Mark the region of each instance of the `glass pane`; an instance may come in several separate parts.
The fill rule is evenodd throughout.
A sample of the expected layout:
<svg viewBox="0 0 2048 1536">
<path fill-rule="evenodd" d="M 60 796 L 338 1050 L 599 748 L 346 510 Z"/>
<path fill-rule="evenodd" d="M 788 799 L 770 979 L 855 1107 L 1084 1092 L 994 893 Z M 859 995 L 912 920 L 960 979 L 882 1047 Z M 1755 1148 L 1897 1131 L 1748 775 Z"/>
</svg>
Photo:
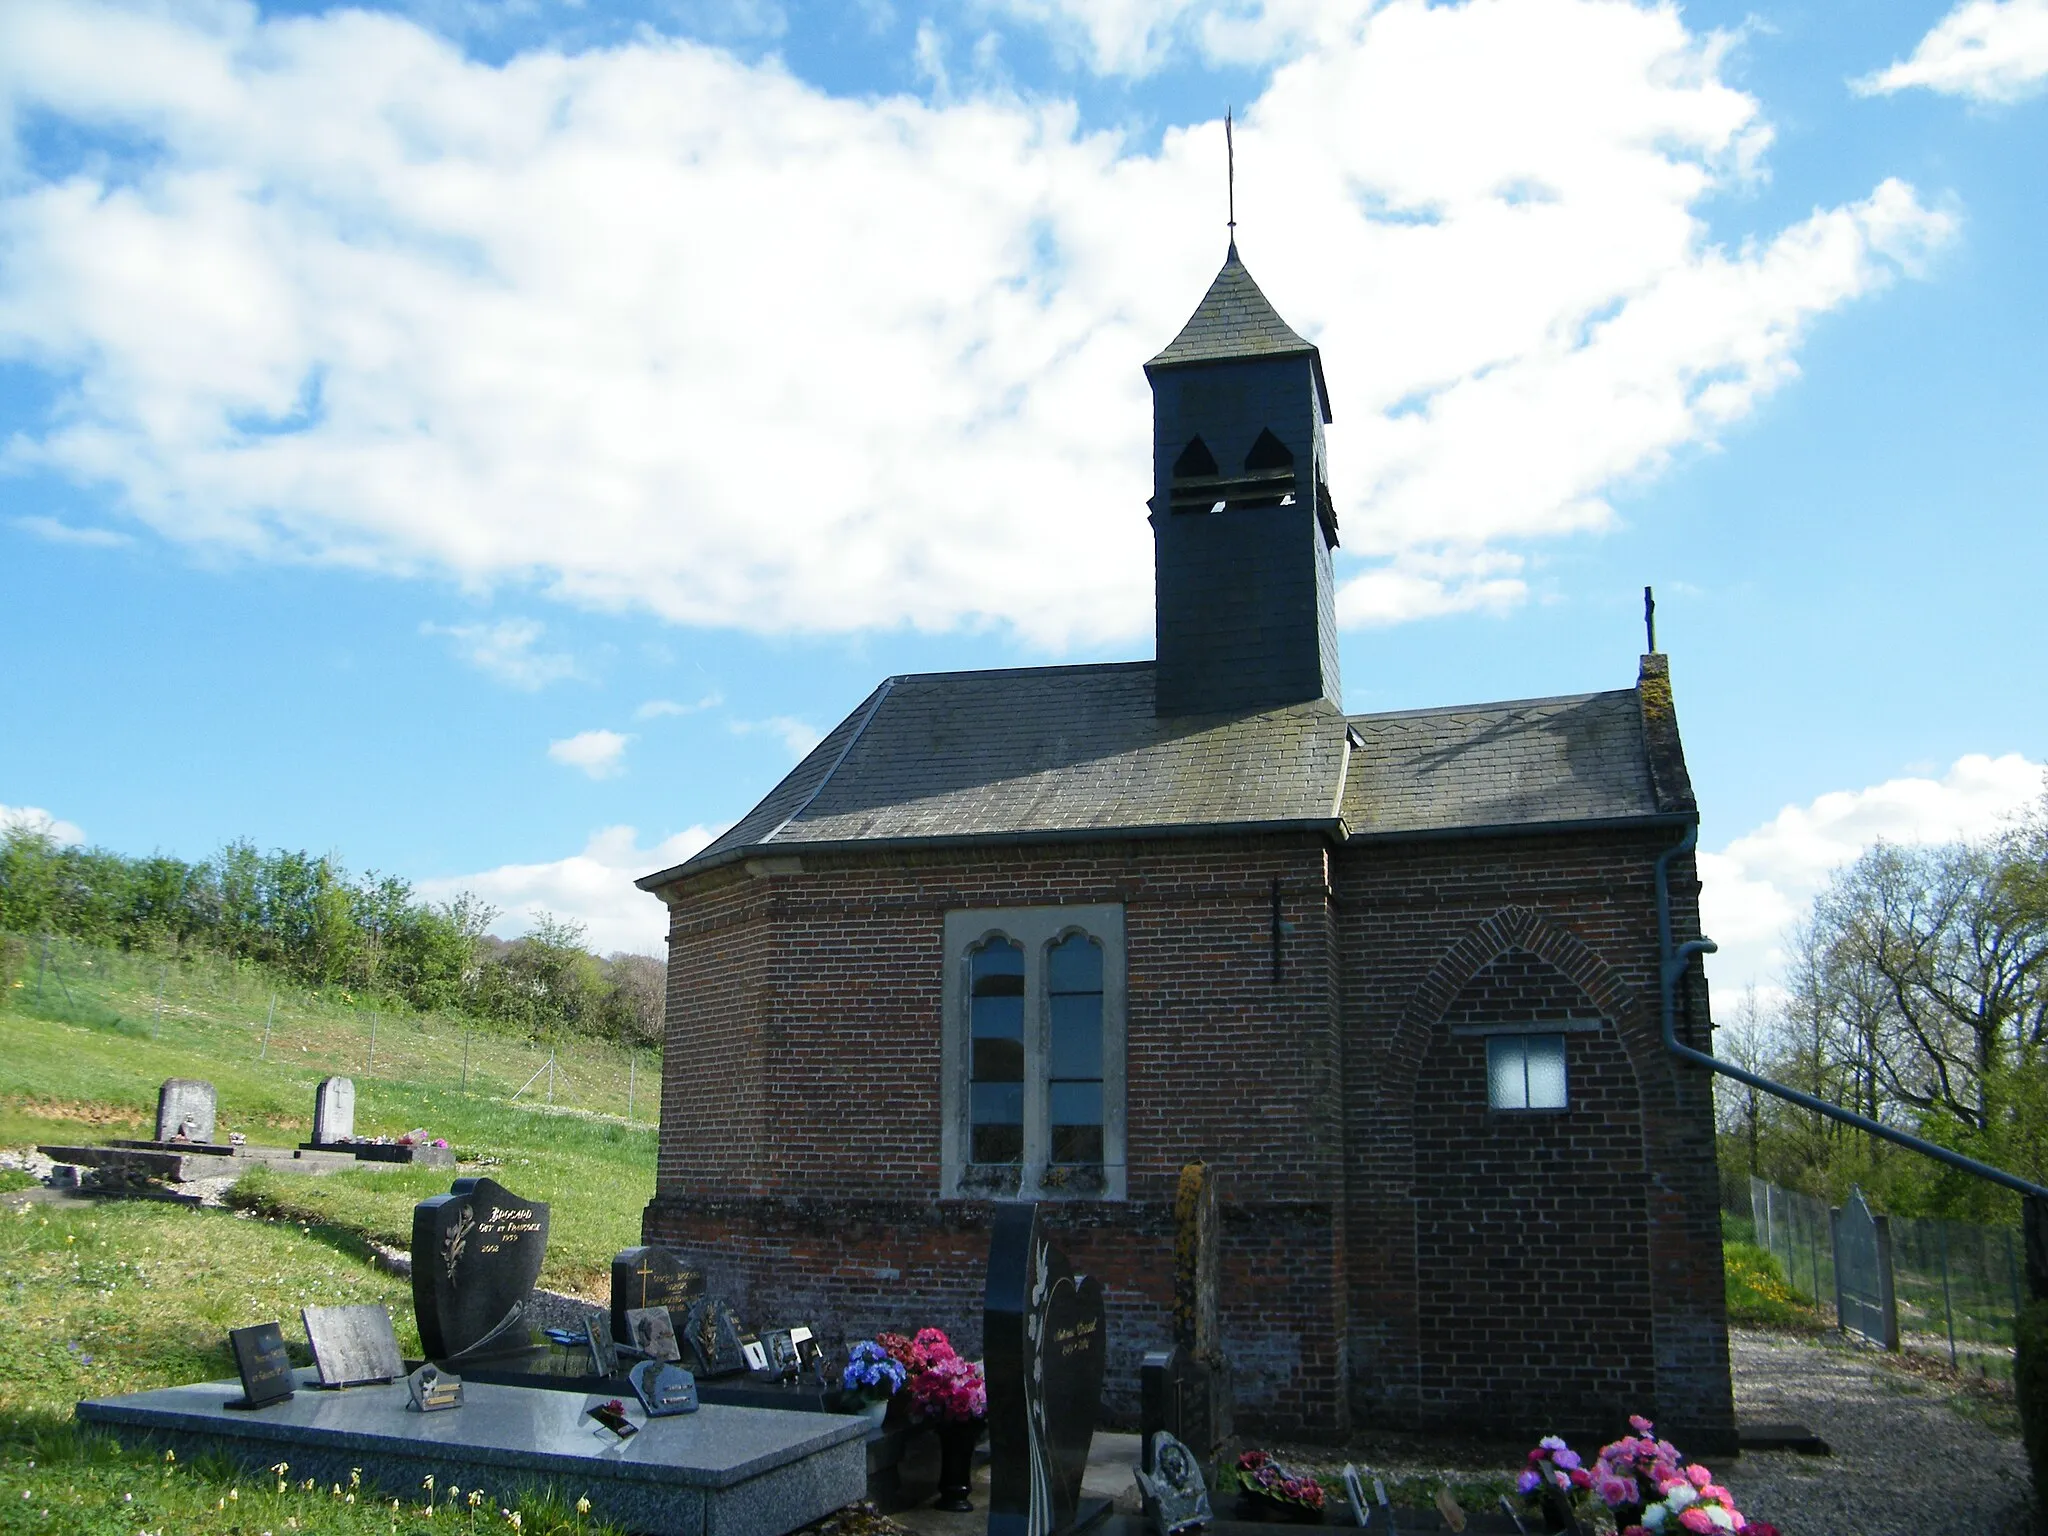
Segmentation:
<svg viewBox="0 0 2048 1536">
<path fill-rule="evenodd" d="M 1527 1055 L 1527 1079 L 1528 1107 L 1535 1109 L 1562 1109 L 1567 1107 L 1567 1091 L 1564 1035 L 1534 1035 L 1523 1037 Z"/>
<path fill-rule="evenodd" d="M 1023 1096 L 1021 1083 L 994 1082 L 970 1084 L 970 1109 L 972 1122 L 976 1125 L 1021 1125 L 1023 1117 Z"/>
<path fill-rule="evenodd" d="M 970 1155 L 971 1162 L 987 1164 L 1013 1164 L 1021 1161 L 1023 1138 L 1022 1125 L 977 1125 L 973 1127 Z"/>
<path fill-rule="evenodd" d="M 975 997 L 971 1004 L 971 1033 L 975 1039 L 1000 1038 L 1022 1041 L 1023 1001 L 1021 997 Z"/>
<path fill-rule="evenodd" d="M 1021 1083 L 1024 1075 L 1024 1056 L 1021 1041 L 1013 1039 L 992 1039 L 978 1038 L 972 1042 L 971 1078 L 977 1083 Z"/>
<path fill-rule="evenodd" d="M 1103 1132 L 1099 1125 L 1085 1125 L 1063 1126 L 1055 1125 L 1051 1133 L 1051 1160 L 1057 1164 L 1102 1164 Z"/>
<path fill-rule="evenodd" d="M 1099 1078 L 1102 1073 L 1102 1001 L 1100 993 L 1055 995 L 1049 999 L 1050 1025 L 1049 1076 L 1053 1078 Z"/>
<path fill-rule="evenodd" d="M 977 998 L 996 996 L 1021 997 L 1023 993 L 1023 954 L 1020 946 L 1002 939 L 994 939 L 973 953 L 971 964 L 971 995 Z"/>
<path fill-rule="evenodd" d="M 1524 1109 L 1529 1107 L 1525 1066 L 1524 1037 L 1516 1035 L 1495 1035 L 1487 1038 L 1488 1098 L 1489 1106 L 1496 1109 Z"/>
<path fill-rule="evenodd" d="M 1100 1082 L 1055 1082 L 1049 1084 L 1050 1123 L 1054 1126 L 1100 1125 L 1102 1121 L 1102 1086 Z"/>
<path fill-rule="evenodd" d="M 1099 943 L 1075 933 L 1049 951 L 1048 989 L 1052 994 L 1095 992 L 1102 991 L 1102 951 Z"/>
</svg>

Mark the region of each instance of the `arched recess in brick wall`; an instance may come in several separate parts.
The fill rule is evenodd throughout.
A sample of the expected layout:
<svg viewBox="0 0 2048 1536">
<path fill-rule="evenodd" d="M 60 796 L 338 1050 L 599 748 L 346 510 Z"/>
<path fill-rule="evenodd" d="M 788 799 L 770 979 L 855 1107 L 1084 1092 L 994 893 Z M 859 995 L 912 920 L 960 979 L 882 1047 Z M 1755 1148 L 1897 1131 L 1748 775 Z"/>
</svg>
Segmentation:
<svg viewBox="0 0 2048 1536">
<path fill-rule="evenodd" d="M 1656 1382 L 1643 1102 L 1653 1100 L 1663 1063 L 1641 995 L 1570 930 L 1530 909 L 1509 906 L 1473 928 L 1432 967 L 1403 1012 L 1376 1097 L 1410 1196 L 1414 1311 L 1407 1330 L 1413 1353 L 1404 1395 L 1422 1422 L 1444 1425 L 1605 1424 L 1619 1401 L 1653 1401 Z M 1457 1032 L 1465 1027 L 1600 1019 L 1566 1035 L 1572 1107 L 1562 1114 L 1504 1114 L 1487 1107 L 1485 1035 Z"/>
</svg>

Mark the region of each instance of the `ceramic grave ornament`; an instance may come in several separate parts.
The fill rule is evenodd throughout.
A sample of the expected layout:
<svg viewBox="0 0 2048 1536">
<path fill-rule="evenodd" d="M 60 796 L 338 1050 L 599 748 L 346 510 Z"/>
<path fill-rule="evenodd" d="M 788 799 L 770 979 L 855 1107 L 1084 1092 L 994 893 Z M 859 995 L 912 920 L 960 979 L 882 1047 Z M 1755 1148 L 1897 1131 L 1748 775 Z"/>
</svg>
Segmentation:
<svg viewBox="0 0 2048 1536">
<path fill-rule="evenodd" d="M 439 1362 L 517 1351 L 528 1347 L 527 1315 L 546 1249 L 550 1208 L 544 1203 L 521 1198 L 488 1178 L 456 1180 L 449 1195 L 430 1198 L 415 1207 L 412 1248 L 412 1290 L 422 1345 L 428 1359 Z"/>
<path fill-rule="evenodd" d="M 212 1144 L 216 1128 L 216 1094 L 213 1084 L 204 1080 L 172 1078 L 164 1081 L 160 1088 L 156 1127 L 156 1141 Z"/>
<path fill-rule="evenodd" d="M 1152 1472 L 1141 1469 L 1135 1473 L 1156 1536 L 1176 1536 L 1200 1528 L 1213 1518 L 1204 1476 L 1190 1448 L 1164 1430 L 1153 1433 L 1149 1447 Z"/>
<path fill-rule="evenodd" d="M 737 1314 L 722 1297 L 706 1297 L 691 1306 L 685 1321 L 683 1340 L 697 1375 L 707 1378 L 736 1374 L 750 1368 L 742 1342 L 742 1331 Z"/>
<path fill-rule="evenodd" d="M 681 1356 L 671 1315 L 666 1307 L 630 1308 L 626 1314 L 630 1345 L 648 1358 L 674 1363 L 680 1362 Z"/>
<path fill-rule="evenodd" d="M 665 1306 L 676 1320 L 685 1317 L 690 1304 L 705 1295 L 705 1274 L 700 1267 L 687 1263 L 679 1254 L 654 1244 L 626 1249 L 617 1254 L 611 1264 L 611 1326 L 613 1339 L 621 1343 L 633 1342 L 626 1318 L 628 1310 Z"/>
<path fill-rule="evenodd" d="M 1094 1511 L 1081 1509 L 1081 1487 L 1094 1430 L 1105 1363 L 1102 1287 L 1092 1277 L 1078 1276 L 1041 1229 L 1036 1203 L 1001 1202 L 995 1206 L 984 1306 L 984 1340 L 991 1470 L 988 1536 L 1057 1536 L 1087 1522 Z"/>
<path fill-rule="evenodd" d="M 412 1408 L 422 1412 L 444 1411 L 461 1407 L 463 1399 L 463 1385 L 460 1378 L 440 1370 L 430 1362 L 423 1364 L 406 1379 Z"/>
<path fill-rule="evenodd" d="M 606 1321 L 600 1314 L 590 1313 L 584 1317 L 584 1341 L 590 1353 L 593 1374 L 608 1378 L 618 1374 L 619 1360 L 616 1346 Z"/>
<path fill-rule="evenodd" d="M 352 1140 L 354 1133 L 355 1089 L 351 1078 L 332 1076 L 321 1080 L 316 1091 L 312 1141 L 316 1146 Z"/>
<path fill-rule="evenodd" d="M 635 1365 L 628 1374 L 631 1386 L 651 1418 L 695 1412 L 699 1406 L 695 1380 L 690 1372 L 674 1364 L 657 1360 L 646 1360 Z"/>
</svg>

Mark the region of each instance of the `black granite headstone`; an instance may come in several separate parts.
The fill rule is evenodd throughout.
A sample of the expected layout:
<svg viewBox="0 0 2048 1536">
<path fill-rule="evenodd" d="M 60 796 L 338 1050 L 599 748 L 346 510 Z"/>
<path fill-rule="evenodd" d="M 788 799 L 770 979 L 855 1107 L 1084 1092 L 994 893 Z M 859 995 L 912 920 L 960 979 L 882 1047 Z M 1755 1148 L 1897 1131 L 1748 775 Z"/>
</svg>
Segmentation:
<svg viewBox="0 0 2048 1536">
<path fill-rule="evenodd" d="M 301 1314 L 323 1387 L 336 1387 L 395 1380 L 405 1374 L 388 1309 L 381 1304 L 303 1307 Z"/>
<path fill-rule="evenodd" d="M 412 1247 L 412 1289 L 422 1345 L 427 1357 L 438 1362 L 522 1350 L 528 1346 L 527 1313 L 544 1258 L 550 1217 L 547 1204 L 518 1197 L 489 1178 L 456 1180 L 449 1195 L 430 1198 L 415 1207 Z"/>
<path fill-rule="evenodd" d="M 651 1418 L 695 1412 L 699 1406 L 695 1380 L 690 1372 L 676 1365 L 656 1360 L 647 1360 L 636 1364 L 629 1373 L 629 1382 Z"/>
<path fill-rule="evenodd" d="M 705 1295 L 705 1274 L 699 1267 L 688 1264 L 674 1251 L 656 1245 L 629 1248 L 616 1255 L 611 1264 L 611 1325 L 613 1337 L 619 1344 L 633 1342 L 626 1321 L 627 1310 L 659 1306 L 669 1308 L 673 1318 L 684 1318 L 690 1304 Z"/>
<path fill-rule="evenodd" d="M 252 1409 L 293 1398 L 295 1379 L 279 1324 L 272 1322 L 230 1331 L 230 1340 L 244 1392 L 243 1399 L 228 1406 Z"/>
<path fill-rule="evenodd" d="M 1081 1487 L 1097 1415 L 1106 1354 L 1102 1291 L 1094 1277 L 1078 1276 L 1041 1228 L 1037 1204 L 1001 1202 L 995 1206 L 984 1305 L 984 1341 L 991 1465 L 988 1536 L 1057 1536 L 1092 1521 L 1102 1511 L 1081 1506 Z"/>
<path fill-rule="evenodd" d="M 741 1341 L 742 1332 L 737 1314 L 723 1298 L 713 1296 L 702 1299 L 691 1305 L 681 1336 L 696 1375 L 710 1379 L 736 1374 L 749 1369 Z"/>
</svg>

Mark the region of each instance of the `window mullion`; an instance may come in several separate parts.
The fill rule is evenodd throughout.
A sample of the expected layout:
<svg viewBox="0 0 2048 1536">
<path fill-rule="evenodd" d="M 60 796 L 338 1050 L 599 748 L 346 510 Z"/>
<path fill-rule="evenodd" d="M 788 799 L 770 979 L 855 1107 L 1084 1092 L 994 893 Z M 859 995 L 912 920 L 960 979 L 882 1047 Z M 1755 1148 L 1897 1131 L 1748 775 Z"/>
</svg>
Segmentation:
<svg viewBox="0 0 2048 1536">
<path fill-rule="evenodd" d="M 1025 945 L 1024 1074 L 1024 1143 L 1020 1193 L 1035 1193 L 1041 1188 L 1049 1154 L 1048 1028 L 1047 971 L 1043 943 L 1032 942 Z"/>
</svg>

